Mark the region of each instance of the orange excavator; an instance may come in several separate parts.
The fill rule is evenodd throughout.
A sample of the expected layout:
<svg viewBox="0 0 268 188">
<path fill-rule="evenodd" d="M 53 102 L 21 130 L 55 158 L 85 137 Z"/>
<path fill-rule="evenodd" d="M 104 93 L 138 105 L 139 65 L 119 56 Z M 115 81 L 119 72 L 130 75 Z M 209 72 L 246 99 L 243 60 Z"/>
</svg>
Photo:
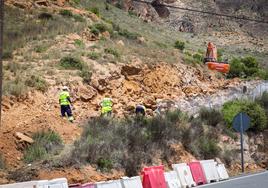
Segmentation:
<svg viewBox="0 0 268 188">
<path fill-rule="evenodd" d="M 214 43 L 209 42 L 208 45 L 207 49 L 206 56 L 204 59 L 204 63 L 207 65 L 210 70 L 215 70 L 219 72 L 226 73 L 228 73 L 230 69 L 230 66 L 227 61 L 225 62 L 219 62 L 217 58 L 217 49 L 215 45 L 212 44 Z"/>
</svg>

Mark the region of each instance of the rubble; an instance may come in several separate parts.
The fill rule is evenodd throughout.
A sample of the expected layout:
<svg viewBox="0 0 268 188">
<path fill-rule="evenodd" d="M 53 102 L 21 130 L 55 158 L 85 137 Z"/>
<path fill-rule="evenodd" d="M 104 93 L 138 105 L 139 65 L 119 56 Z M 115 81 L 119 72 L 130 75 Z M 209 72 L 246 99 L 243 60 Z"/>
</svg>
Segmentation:
<svg viewBox="0 0 268 188">
<path fill-rule="evenodd" d="M 25 135 L 25 134 L 18 132 L 16 132 L 15 135 L 16 139 L 17 137 L 16 143 L 16 147 L 17 145 L 18 150 L 22 150 L 26 148 L 30 145 L 34 143 L 34 140 L 28 136 Z"/>
</svg>

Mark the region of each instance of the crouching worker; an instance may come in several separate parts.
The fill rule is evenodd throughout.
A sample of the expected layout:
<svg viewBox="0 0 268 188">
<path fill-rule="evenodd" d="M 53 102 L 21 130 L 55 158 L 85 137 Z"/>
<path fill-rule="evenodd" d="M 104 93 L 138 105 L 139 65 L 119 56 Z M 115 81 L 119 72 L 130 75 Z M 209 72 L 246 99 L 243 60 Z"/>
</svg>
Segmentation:
<svg viewBox="0 0 268 188">
<path fill-rule="evenodd" d="M 105 97 L 101 102 L 100 104 L 101 108 L 101 116 L 111 116 L 112 114 L 112 109 L 113 103 L 111 98 L 107 97 Z"/>
<path fill-rule="evenodd" d="M 136 116 L 141 115 L 141 116 L 145 116 L 146 114 L 146 109 L 144 105 L 137 105 L 135 109 Z"/>
<path fill-rule="evenodd" d="M 61 116 L 64 117 L 65 117 L 67 113 L 68 120 L 71 122 L 75 121 L 74 120 L 72 113 L 71 106 L 71 102 L 70 95 L 68 91 L 68 87 L 66 86 L 65 85 L 62 89 L 62 90 L 59 97 L 59 101 L 61 109 Z"/>
</svg>

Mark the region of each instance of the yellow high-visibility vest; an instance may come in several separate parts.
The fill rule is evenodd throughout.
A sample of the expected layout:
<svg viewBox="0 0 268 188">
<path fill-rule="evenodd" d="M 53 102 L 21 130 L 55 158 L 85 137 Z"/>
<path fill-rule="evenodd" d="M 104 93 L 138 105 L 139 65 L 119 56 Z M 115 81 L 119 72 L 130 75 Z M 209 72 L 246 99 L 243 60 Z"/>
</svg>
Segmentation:
<svg viewBox="0 0 268 188">
<path fill-rule="evenodd" d="M 59 98 L 60 102 L 60 105 L 70 105 L 70 103 L 68 99 L 69 96 L 70 98 L 70 96 L 69 92 L 65 91 L 62 91 L 60 94 Z"/>
</svg>

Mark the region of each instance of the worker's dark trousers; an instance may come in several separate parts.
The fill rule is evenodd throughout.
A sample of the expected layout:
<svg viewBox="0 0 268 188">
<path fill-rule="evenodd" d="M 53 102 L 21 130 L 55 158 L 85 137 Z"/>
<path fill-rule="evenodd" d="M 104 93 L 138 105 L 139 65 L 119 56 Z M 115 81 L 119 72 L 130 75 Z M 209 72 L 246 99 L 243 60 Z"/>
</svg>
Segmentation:
<svg viewBox="0 0 268 188">
<path fill-rule="evenodd" d="M 136 107 L 135 111 L 136 115 L 140 115 L 138 114 L 145 116 L 145 112 L 144 108 L 138 107 Z"/>
<path fill-rule="evenodd" d="M 72 117 L 72 111 L 70 107 L 70 105 L 61 105 L 61 114 L 63 118 L 64 116 L 65 118 L 66 112 L 68 117 Z"/>
</svg>

